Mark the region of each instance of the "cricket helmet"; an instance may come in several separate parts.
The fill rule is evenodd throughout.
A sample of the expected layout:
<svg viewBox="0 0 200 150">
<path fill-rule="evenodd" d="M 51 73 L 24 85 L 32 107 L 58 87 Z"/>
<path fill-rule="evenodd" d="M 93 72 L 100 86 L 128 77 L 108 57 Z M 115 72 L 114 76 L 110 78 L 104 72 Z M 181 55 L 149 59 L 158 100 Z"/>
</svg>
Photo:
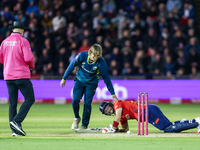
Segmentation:
<svg viewBox="0 0 200 150">
<path fill-rule="evenodd" d="M 102 113 L 103 114 L 112 116 L 111 115 L 113 114 L 110 114 L 104 113 L 104 110 L 107 105 L 111 106 L 113 109 L 113 113 L 114 111 L 113 104 L 109 102 L 102 102 L 99 107 L 99 109 Z"/>
</svg>

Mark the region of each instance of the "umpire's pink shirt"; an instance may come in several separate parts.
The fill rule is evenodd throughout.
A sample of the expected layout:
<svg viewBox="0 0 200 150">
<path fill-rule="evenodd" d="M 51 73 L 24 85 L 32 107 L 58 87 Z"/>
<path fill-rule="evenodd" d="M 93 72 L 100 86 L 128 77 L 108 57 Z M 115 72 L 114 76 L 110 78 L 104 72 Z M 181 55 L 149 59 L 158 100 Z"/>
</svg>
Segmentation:
<svg viewBox="0 0 200 150">
<path fill-rule="evenodd" d="M 29 67 L 32 68 L 34 68 L 35 67 L 33 59 L 33 57 L 29 42 L 25 38 L 24 39 L 20 33 L 13 33 L 3 41 L 0 47 L 0 63 L 4 65 L 4 73 L 3 71 L 4 76 L 4 80 L 26 79 L 30 79 L 31 76 Z"/>
</svg>

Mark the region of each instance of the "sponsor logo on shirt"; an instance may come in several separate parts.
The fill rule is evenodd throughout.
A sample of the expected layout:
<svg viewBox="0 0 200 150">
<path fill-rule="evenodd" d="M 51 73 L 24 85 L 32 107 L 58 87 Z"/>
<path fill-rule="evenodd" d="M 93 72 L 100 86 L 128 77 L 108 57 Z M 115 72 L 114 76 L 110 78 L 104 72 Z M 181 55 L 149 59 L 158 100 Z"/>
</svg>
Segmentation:
<svg viewBox="0 0 200 150">
<path fill-rule="evenodd" d="M 95 71 L 92 71 L 94 72 L 87 70 L 88 69 L 84 68 L 84 65 L 82 65 L 82 70 L 83 68 L 86 72 L 91 73 L 95 73 Z"/>
<path fill-rule="evenodd" d="M 127 114 L 124 116 L 128 119 L 126 120 L 130 119 L 130 118 L 129 114 Z"/>
<path fill-rule="evenodd" d="M 14 45 L 18 42 L 16 41 L 6 41 L 6 46 L 16 46 Z"/>
</svg>

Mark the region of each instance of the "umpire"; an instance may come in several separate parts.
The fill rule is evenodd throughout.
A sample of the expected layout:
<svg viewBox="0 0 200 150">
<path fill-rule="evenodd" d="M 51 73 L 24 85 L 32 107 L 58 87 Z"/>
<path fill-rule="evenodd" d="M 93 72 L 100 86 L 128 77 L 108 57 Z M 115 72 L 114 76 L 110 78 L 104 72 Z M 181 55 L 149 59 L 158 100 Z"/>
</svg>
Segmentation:
<svg viewBox="0 0 200 150">
<path fill-rule="evenodd" d="M 6 80 L 7 87 L 9 96 L 9 117 L 10 125 L 12 132 L 12 136 L 21 136 L 19 135 L 25 136 L 26 134 L 23 130 L 21 124 L 25 118 L 30 108 L 33 104 L 35 100 L 33 88 L 32 84 L 30 80 L 31 75 L 30 72 L 35 66 L 34 64 L 33 57 L 30 45 L 28 41 L 24 38 L 22 36 L 25 30 L 29 30 L 29 28 L 25 27 L 24 28 L 24 23 L 20 21 L 15 21 L 12 26 L 9 26 L 9 29 L 13 31 L 13 33 L 3 41 L 0 47 L 0 63 L 4 65 L 4 70 L 3 72 L 4 76 L 4 80 Z M 18 89 L 22 93 L 25 99 L 24 103 L 21 106 L 17 114 L 17 111 Z"/>
</svg>

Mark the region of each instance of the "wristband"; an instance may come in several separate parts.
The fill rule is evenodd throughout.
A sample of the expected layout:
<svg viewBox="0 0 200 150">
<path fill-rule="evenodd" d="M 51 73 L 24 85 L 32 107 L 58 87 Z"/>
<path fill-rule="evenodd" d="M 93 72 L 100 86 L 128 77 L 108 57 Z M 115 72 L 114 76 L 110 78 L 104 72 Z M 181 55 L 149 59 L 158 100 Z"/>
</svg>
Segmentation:
<svg viewBox="0 0 200 150">
<path fill-rule="evenodd" d="M 113 123 L 113 127 L 117 128 L 119 124 L 118 122 L 114 121 Z"/>
</svg>

